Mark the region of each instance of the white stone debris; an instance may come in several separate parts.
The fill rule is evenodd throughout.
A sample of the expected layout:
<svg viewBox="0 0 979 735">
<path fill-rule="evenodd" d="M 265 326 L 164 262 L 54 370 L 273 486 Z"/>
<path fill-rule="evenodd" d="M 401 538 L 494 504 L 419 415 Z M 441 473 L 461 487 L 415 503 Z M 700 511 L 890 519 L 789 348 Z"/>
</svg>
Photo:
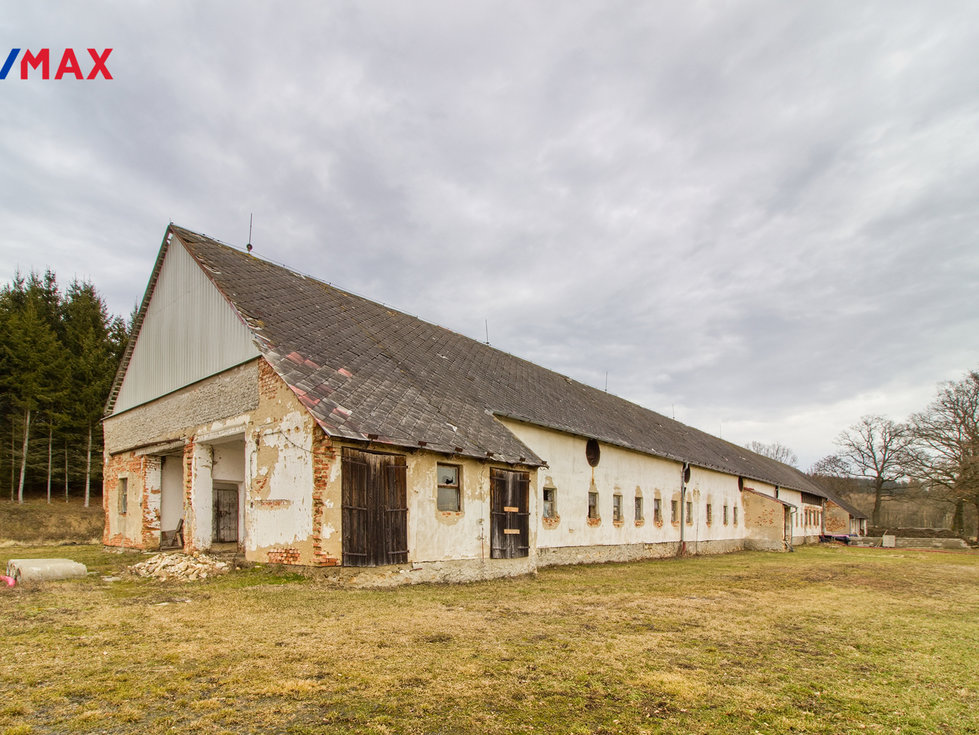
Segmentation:
<svg viewBox="0 0 979 735">
<path fill-rule="evenodd" d="M 127 570 L 132 574 L 142 577 L 150 577 L 163 581 L 193 581 L 200 580 L 226 573 L 230 570 L 230 564 L 219 560 L 205 554 L 188 555 L 181 553 L 162 553 L 153 556 L 146 560 L 130 566 Z"/>
</svg>

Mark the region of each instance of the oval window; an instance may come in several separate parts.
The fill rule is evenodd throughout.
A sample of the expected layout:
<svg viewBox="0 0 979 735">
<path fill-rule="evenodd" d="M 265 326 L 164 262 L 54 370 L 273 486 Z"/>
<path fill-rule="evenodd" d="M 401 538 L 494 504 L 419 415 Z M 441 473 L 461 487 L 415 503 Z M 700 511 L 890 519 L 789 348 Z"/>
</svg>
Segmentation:
<svg viewBox="0 0 979 735">
<path fill-rule="evenodd" d="M 590 466 L 595 467 L 599 464 L 600 456 L 600 450 L 599 443 L 594 439 L 588 439 L 586 446 L 586 457 Z"/>
</svg>

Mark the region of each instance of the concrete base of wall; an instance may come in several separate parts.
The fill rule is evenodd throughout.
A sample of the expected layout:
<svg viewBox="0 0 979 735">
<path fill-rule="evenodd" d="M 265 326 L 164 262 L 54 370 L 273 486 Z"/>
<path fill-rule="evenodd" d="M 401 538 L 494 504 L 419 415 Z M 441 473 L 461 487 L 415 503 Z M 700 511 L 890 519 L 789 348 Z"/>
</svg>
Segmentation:
<svg viewBox="0 0 979 735">
<path fill-rule="evenodd" d="M 913 549 L 946 549 L 950 550 L 971 548 L 962 538 L 917 538 L 897 537 L 894 548 Z M 882 537 L 862 537 L 858 540 L 851 541 L 849 545 L 877 547 L 882 546 Z"/>
<path fill-rule="evenodd" d="M 592 546 L 548 547 L 538 549 L 538 566 L 544 566 L 637 561 L 641 560 L 674 557 L 678 555 L 679 542 L 654 543 Z M 744 550 L 744 542 L 739 538 L 713 541 L 686 542 L 686 554 L 691 555 L 720 554 Z"/>
<path fill-rule="evenodd" d="M 744 544 L 744 549 L 751 551 L 784 552 L 789 550 L 784 541 L 779 541 L 768 539 L 745 539 Z"/>
<path fill-rule="evenodd" d="M 461 583 L 524 575 L 536 572 L 537 562 L 532 556 L 518 559 L 481 559 L 451 560 L 370 567 L 302 567 L 296 570 L 316 578 L 326 580 L 345 587 L 370 588 L 391 587 L 406 584 L 433 583 Z M 283 569 L 291 570 L 297 568 L 284 564 Z"/>
</svg>

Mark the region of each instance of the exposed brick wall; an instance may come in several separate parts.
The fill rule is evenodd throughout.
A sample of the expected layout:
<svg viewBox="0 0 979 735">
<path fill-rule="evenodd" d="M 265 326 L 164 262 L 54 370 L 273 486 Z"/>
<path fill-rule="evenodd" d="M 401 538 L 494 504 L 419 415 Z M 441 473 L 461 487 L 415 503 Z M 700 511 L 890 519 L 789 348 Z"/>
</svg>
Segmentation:
<svg viewBox="0 0 979 735">
<path fill-rule="evenodd" d="M 849 513 L 839 506 L 829 501 L 826 506 L 824 518 L 826 532 L 830 534 L 848 534 L 850 531 L 850 520 Z"/>
<path fill-rule="evenodd" d="M 154 515 L 147 512 L 146 473 L 147 466 L 146 457 L 137 456 L 130 452 L 106 456 L 103 472 L 103 505 L 106 515 L 106 521 L 103 530 L 103 544 L 107 546 L 142 549 L 147 548 L 147 539 L 152 544 L 152 535 Z M 118 482 L 121 477 L 128 477 L 129 501 L 126 516 L 119 514 Z M 133 514 L 139 514 L 140 522 L 137 530 L 133 530 L 130 520 Z M 142 500 L 138 504 L 133 501 L 137 491 Z M 159 516 L 155 517 L 157 532 L 159 525 Z"/>
<path fill-rule="evenodd" d="M 263 400 L 275 400 L 281 379 L 265 359 L 261 359 L 258 363 L 259 374 L 258 385 L 259 397 Z"/>
<path fill-rule="evenodd" d="M 142 457 L 142 486 L 143 490 L 141 500 L 142 526 L 142 537 L 144 548 L 157 547 L 160 542 L 160 509 L 162 490 L 161 480 L 162 460 L 160 456 L 147 455 Z M 153 482 L 148 482 L 152 476 Z"/>
<path fill-rule="evenodd" d="M 295 548 L 282 548 L 278 549 L 272 549 L 267 552 L 268 563 L 281 564 L 295 564 L 299 563 L 301 556 L 300 550 Z"/>
<path fill-rule="evenodd" d="M 329 554 L 324 548 L 323 529 L 325 521 L 326 501 L 329 481 L 332 469 L 336 461 L 336 452 L 334 446 L 323 430 L 317 426 L 314 430 L 312 446 L 313 478 L 312 507 L 313 517 L 313 528 L 312 539 L 314 563 L 321 566 L 339 566 L 339 559 Z"/>
<path fill-rule="evenodd" d="M 183 449 L 183 484 L 185 513 L 183 534 L 184 544 L 184 551 L 189 553 L 193 551 L 193 532 L 192 532 L 194 508 L 191 502 L 192 496 L 192 485 L 194 465 L 195 442 L 188 442 Z"/>
</svg>

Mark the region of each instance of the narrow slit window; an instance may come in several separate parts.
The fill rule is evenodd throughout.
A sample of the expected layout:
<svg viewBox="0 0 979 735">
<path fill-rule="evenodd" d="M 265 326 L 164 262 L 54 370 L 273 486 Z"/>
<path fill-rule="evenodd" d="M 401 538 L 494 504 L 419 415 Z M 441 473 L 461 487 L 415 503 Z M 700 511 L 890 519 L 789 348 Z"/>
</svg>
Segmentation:
<svg viewBox="0 0 979 735">
<path fill-rule="evenodd" d="M 686 501 L 686 523 L 691 526 L 693 522 L 693 501 Z"/>
<path fill-rule="evenodd" d="M 613 522 L 622 522 L 623 518 L 622 501 L 622 494 L 613 494 Z"/>
<path fill-rule="evenodd" d="M 588 494 L 588 506 L 587 517 L 590 519 L 599 519 L 598 504 L 598 493 L 594 491 L 590 491 Z"/>
<path fill-rule="evenodd" d="M 662 517 L 661 498 L 654 498 L 654 522 L 658 524 L 662 523 Z"/>
<path fill-rule="evenodd" d="M 118 505 L 118 511 L 121 516 L 127 514 L 128 508 L 128 478 L 122 477 L 124 478 L 119 478 L 117 485 Z"/>
<path fill-rule="evenodd" d="M 644 520 L 643 497 L 638 495 L 635 498 L 635 520 L 640 521 Z"/>
<path fill-rule="evenodd" d="M 671 500 L 671 523 L 675 524 L 679 523 L 679 504 L 677 500 Z"/>
<path fill-rule="evenodd" d="M 556 488 L 552 487 L 543 487 L 543 504 L 542 513 L 544 518 L 557 518 L 556 501 Z"/>
<path fill-rule="evenodd" d="M 707 502 L 706 507 L 705 518 L 707 526 L 712 524 L 712 504 Z"/>
</svg>

